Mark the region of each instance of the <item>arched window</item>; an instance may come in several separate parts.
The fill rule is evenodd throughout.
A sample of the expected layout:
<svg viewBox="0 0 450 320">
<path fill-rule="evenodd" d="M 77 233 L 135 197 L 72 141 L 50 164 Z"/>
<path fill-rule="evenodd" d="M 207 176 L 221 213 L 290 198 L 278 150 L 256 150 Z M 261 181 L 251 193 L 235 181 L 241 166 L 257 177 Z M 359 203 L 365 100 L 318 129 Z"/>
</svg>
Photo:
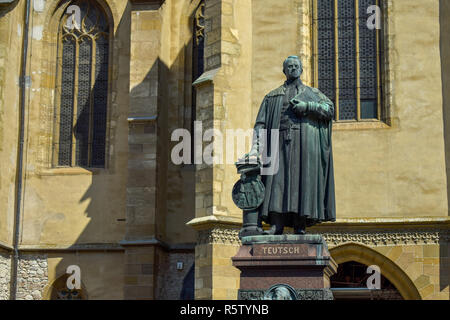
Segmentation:
<svg viewBox="0 0 450 320">
<path fill-rule="evenodd" d="M 205 33 L 205 1 L 201 0 L 199 4 L 194 12 L 193 19 L 192 42 L 192 84 L 203 74 L 204 70 Z M 197 93 L 194 85 L 192 88 L 192 97 L 191 120 L 191 133 L 194 134 L 194 123 L 196 120 L 196 101 Z M 195 155 L 194 152 L 191 152 L 191 163 L 194 163 L 194 159 Z M 194 139 L 192 139 L 191 144 L 191 150 L 194 151 Z"/>
<path fill-rule="evenodd" d="M 107 116 L 109 41 L 109 25 L 107 17 L 96 1 L 88 0 L 75 0 L 70 3 L 60 22 L 58 41 L 58 58 L 56 90 L 55 129 L 54 133 L 53 164 L 59 166 L 105 167 L 106 124 Z"/>
<path fill-rule="evenodd" d="M 368 278 L 374 273 L 372 271 L 368 273 L 368 266 L 354 261 L 349 261 L 338 265 L 337 273 L 330 278 L 331 289 L 333 292 L 335 300 L 403 300 L 403 298 L 397 289 L 387 278 L 380 274 L 380 289 L 368 289 L 367 284 Z"/>
<path fill-rule="evenodd" d="M 205 19 L 204 15 L 205 7 L 205 2 L 201 1 L 194 14 L 193 35 L 193 82 L 204 72 L 204 64 L 205 30 Z"/>
<path fill-rule="evenodd" d="M 50 292 L 49 299 L 52 300 L 88 300 L 87 296 L 86 291 L 82 285 L 80 289 L 73 288 L 75 289 L 69 289 L 67 286 L 67 281 L 69 276 L 68 274 L 64 274 L 54 281 L 54 282 L 50 288 Z"/>
<path fill-rule="evenodd" d="M 314 34 L 315 85 L 335 103 L 336 121 L 348 120 L 359 121 L 374 119 L 381 120 L 381 83 L 380 58 L 381 54 L 380 35 L 380 30 L 376 28 L 369 28 L 368 21 L 374 21 L 371 17 L 379 8 L 379 0 L 314 0 Z M 379 14 L 377 18 L 381 19 Z"/>
</svg>

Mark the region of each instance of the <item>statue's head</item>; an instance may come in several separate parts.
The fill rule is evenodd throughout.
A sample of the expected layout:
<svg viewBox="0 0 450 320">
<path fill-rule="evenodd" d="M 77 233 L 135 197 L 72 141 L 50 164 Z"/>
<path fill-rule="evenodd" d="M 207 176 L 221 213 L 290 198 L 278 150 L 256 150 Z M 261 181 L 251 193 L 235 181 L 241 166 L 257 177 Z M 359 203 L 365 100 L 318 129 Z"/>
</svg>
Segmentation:
<svg viewBox="0 0 450 320">
<path fill-rule="evenodd" d="M 294 80 L 298 78 L 299 78 L 303 71 L 302 64 L 299 57 L 297 56 L 290 56 L 284 61 L 283 66 L 283 71 L 286 76 L 287 80 Z"/>
</svg>

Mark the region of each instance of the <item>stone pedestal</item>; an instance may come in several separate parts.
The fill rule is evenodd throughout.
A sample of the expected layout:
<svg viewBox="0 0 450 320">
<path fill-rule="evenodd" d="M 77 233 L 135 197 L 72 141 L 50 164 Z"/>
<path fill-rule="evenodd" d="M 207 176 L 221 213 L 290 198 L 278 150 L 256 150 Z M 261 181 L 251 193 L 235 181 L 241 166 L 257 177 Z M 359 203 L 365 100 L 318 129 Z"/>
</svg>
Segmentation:
<svg viewBox="0 0 450 320">
<path fill-rule="evenodd" d="M 232 259 L 233 265 L 241 271 L 238 299 L 242 300 L 261 299 L 286 299 L 309 300 L 329 300 L 333 299 L 330 287 L 330 277 L 337 272 L 337 265 L 330 255 L 326 243 L 320 235 L 284 235 L 264 236 L 251 236 L 242 238 L 242 245 L 237 253 Z"/>
</svg>

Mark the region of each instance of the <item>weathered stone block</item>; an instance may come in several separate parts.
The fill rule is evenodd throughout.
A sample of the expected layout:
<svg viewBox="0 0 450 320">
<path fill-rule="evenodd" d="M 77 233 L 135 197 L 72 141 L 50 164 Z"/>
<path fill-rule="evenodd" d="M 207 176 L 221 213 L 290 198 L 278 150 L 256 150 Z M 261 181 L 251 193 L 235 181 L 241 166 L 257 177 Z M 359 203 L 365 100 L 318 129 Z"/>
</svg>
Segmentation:
<svg viewBox="0 0 450 320">
<path fill-rule="evenodd" d="M 414 281 L 414 283 L 419 290 L 429 284 L 430 280 L 430 276 L 426 275 L 422 274 L 424 275 L 422 275 Z"/>
<path fill-rule="evenodd" d="M 142 17 L 140 20 L 140 25 L 139 29 L 142 30 L 155 30 L 160 31 L 161 29 L 161 23 L 159 19 L 146 18 Z"/>
<path fill-rule="evenodd" d="M 423 248 L 423 257 L 426 258 L 436 258 L 440 256 L 440 249 L 438 245 L 424 245 Z"/>
</svg>

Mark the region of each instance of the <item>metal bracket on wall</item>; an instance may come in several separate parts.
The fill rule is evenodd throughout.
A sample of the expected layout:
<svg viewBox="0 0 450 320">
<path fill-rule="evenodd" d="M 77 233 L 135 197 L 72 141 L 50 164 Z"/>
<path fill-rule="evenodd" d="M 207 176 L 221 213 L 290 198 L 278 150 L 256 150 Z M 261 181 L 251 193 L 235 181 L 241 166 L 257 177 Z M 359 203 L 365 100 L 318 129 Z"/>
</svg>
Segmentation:
<svg viewBox="0 0 450 320">
<path fill-rule="evenodd" d="M 166 0 L 130 0 L 133 10 L 143 11 L 144 10 L 158 10 L 162 5 L 165 1 Z"/>
<path fill-rule="evenodd" d="M 127 119 L 129 123 L 141 123 L 154 122 L 157 120 L 157 116 L 135 116 L 131 117 L 128 117 Z"/>
<path fill-rule="evenodd" d="M 30 76 L 26 76 L 21 78 L 20 85 L 21 85 L 26 88 L 30 88 L 32 83 L 31 77 Z"/>
</svg>

